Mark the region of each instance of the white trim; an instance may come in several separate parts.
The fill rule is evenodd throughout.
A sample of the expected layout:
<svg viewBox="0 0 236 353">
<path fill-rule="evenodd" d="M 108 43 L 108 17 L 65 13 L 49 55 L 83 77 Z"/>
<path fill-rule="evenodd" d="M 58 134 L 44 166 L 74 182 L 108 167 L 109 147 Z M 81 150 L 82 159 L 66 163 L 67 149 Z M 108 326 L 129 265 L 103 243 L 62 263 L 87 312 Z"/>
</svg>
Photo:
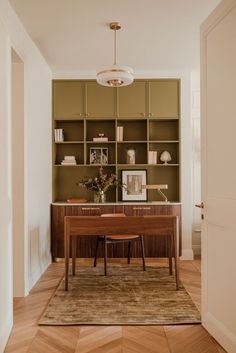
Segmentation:
<svg viewBox="0 0 236 353">
<path fill-rule="evenodd" d="M 226 349 L 228 353 L 235 353 L 236 351 L 236 337 L 231 331 L 227 330 L 226 326 L 221 324 L 221 322 L 219 321 L 212 315 L 208 312 L 203 319 L 203 320 L 202 324 L 213 337 L 217 337 L 220 344 Z"/>
<path fill-rule="evenodd" d="M 40 266 L 35 267 L 30 273 L 29 284 L 29 288 L 31 289 L 36 283 L 40 278 L 42 275 L 47 269 L 51 263 L 52 262 L 50 258 L 48 258 L 46 262 L 45 262 Z"/>
<path fill-rule="evenodd" d="M 193 260 L 194 256 L 193 255 L 193 250 L 191 249 L 182 249 L 182 256 L 179 258 L 182 260 Z"/>
<path fill-rule="evenodd" d="M 201 255 L 201 245 L 200 244 L 198 245 L 194 245 L 192 246 L 193 250 L 193 254 L 196 255 Z"/>
<path fill-rule="evenodd" d="M 0 353 L 4 353 L 5 348 L 7 344 L 9 337 L 10 336 L 13 325 L 13 320 L 11 316 L 6 324 L 5 322 L 4 332 L 1 334 L 0 339 Z"/>
</svg>

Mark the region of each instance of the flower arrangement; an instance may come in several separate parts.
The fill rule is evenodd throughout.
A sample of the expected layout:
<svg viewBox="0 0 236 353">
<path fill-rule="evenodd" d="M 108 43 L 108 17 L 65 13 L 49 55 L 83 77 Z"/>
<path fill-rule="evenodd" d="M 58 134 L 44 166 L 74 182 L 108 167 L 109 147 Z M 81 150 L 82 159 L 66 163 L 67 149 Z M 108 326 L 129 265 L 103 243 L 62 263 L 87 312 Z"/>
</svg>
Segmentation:
<svg viewBox="0 0 236 353">
<path fill-rule="evenodd" d="M 78 183 L 79 187 L 83 187 L 93 191 L 97 193 L 106 192 L 110 189 L 117 186 L 118 182 L 115 174 L 108 175 L 103 173 L 103 168 L 101 167 L 100 166 L 98 174 L 96 177 L 92 178 L 85 179 Z"/>
</svg>

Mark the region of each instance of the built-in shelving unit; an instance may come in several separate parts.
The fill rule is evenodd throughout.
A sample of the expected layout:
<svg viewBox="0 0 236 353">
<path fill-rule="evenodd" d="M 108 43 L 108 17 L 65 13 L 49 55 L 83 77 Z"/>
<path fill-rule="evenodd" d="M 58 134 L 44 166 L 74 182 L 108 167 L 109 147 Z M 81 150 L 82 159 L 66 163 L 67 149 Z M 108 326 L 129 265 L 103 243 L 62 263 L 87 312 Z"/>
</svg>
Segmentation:
<svg viewBox="0 0 236 353">
<path fill-rule="evenodd" d="M 105 172 L 117 174 L 118 178 L 121 178 L 121 169 L 147 169 L 147 184 L 168 184 L 168 190 L 164 190 L 170 201 L 179 201 L 180 138 L 179 129 L 180 114 L 179 103 L 179 79 L 158 79 L 156 80 L 137 80 L 132 85 L 118 89 L 99 86 L 94 80 L 53 80 L 53 129 L 62 129 L 64 133 L 64 141 L 54 142 L 53 134 L 53 202 L 63 202 L 70 198 L 82 198 L 93 199 L 92 192 L 78 186 L 78 182 L 86 177 L 93 177 L 98 173 L 99 165 L 90 164 L 90 148 L 108 148 L 108 163 L 103 166 Z M 121 202 L 121 190 L 112 190 L 107 193 L 107 202 Z M 126 151 L 131 148 L 135 149 L 135 164 L 126 164 Z M 163 164 L 160 160 L 160 155 L 165 150 L 169 151 L 173 160 L 167 164 Z M 69 166 L 60 164 L 65 156 L 75 156 L 77 164 Z M 157 151 L 157 164 L 148 164 L 148 151 Z M 161 200 L 157 192 L 150 189 L 148 193 L 148 202 Z M 104 133 L 108 140 L 103 142 L 94 142 L 92 138 L 97 137 L 99 133 Z M 119 126 L 123 126 L 123 141 L 117 141 L 117 130 Z"/>
</svg>

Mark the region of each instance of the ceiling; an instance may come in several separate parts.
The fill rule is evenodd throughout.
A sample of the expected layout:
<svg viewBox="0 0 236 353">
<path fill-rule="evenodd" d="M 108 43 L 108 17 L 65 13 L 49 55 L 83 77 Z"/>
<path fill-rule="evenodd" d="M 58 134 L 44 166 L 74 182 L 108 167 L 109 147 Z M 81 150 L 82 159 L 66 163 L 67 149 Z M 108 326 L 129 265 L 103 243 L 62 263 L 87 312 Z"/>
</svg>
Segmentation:
<svg viewBox="0 0 236 353">
<path fill-rule="evenodd" d="M 199 40 L 200 24 L 216 6 L 221 0 L 76 0 L 9 0 L 27 31 L 42 53 L 55 75 L 64 77 L 72 75 L 95 75 L 96 69 L 113 63 L 113 33 L 108 26 L 109 22 L 118 21 L 122 24 L 122 28 L 117 34 L 117 58 L 118 64 L 128 65 L 134 68 L 137 77 L 143 73 L 161 71 L 191 69 L 198 67 L 199 63 Z"/>
</svg>

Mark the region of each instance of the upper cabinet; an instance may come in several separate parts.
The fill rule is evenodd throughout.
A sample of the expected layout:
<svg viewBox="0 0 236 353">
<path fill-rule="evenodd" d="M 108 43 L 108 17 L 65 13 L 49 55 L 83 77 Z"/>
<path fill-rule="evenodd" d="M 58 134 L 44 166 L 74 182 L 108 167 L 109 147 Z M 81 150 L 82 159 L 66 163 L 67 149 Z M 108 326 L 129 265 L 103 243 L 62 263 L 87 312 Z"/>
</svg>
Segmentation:
<svg viewBox="0 0 236 353">
<path fill-rule="evenodd" d="M 151 118 L 159 118 L 168 119 L 166 118 L 172 119 L 170 118 L 179 119 L 179 80 L 164 80 L 152 81 L 149 82 L 149 103 L 148 116 Z"/>
<path fill-rule="evenodd" d="M 121 118 L 140 118 L 145 117 L 146 107 L 146 82 L 144 81 L 135 81 L 132 85 L 119 88 L 118 89 L 118 106 L 117 108 L 118 112 L 118 116 Z"/>
<path fill-rule="evenodd" d="M 85 111 L 84 100 L 84 83 L 79 81 L 75 81 L 71 80 L 71 81 L 66 80 L 64 81 L 54 81 L 53 92 L 53 100 L 54 104 L 53 108 L 54 112 L 54 120 L 75 120 L 80 118 L 84 116 Z"/>
<path fill-rule="evenodd" d="M 107 118 L 114 117 L 116 114 L 115 103 L 115 99 L 116 91 L 114 88 L 106 87 L 100 85 L 95 82 L 86 82 L 86 117 L 97 118 Z"/>
</svg>

